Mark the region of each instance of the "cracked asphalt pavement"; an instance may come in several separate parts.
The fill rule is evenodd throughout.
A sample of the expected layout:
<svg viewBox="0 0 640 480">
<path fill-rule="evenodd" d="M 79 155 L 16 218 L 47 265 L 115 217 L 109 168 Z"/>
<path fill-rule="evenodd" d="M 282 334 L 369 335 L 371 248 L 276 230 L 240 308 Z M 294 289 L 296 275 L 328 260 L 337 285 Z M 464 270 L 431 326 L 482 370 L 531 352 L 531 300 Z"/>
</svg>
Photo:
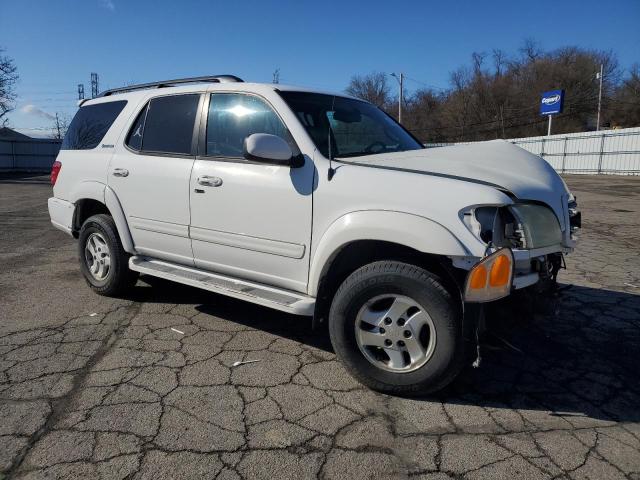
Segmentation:
<svg viewBox="0 0 640 480">
<path fill-rule="evenodd" d="M 481 368 L 467 368 L 449 389 L 433 397 L 407 399 L 373 393 L 355 382 L 336 359 L 324 333 L 311 331 L 311 321 L 152 278 L 142 278 L 126 298 L 111 299 L 92 294 L 79 273 L 75 241 L 50 226 L 45 204 L 51 190 L 43 177 L 0 177 L 0 473 L 0 478 L 207 478 L 230 479 L 377 478 L 640 479 L 640 246 L 640 177 L 576 176 L 566 178 L 578 198 L 584 220 L 580 244 L 559 276 L 563 286 L 556 310 L 545 314 L 520 314 L 494 320 L 483 348 Z M 236 366 L 235 361 L 260 360 Z"/>
</svg>

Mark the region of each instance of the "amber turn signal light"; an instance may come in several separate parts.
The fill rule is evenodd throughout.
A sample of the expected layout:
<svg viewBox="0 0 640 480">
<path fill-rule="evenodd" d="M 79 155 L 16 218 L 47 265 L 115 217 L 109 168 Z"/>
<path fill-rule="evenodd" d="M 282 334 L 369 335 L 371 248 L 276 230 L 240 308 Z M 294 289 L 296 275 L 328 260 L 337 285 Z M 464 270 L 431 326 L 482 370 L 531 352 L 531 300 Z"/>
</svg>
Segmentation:
<svg viewBox="0 0 640 480">
<path fill-rule="evenodd" d="M 472 268 L 468 274 L 465 285 L 464 298 L 465 302 L 486 302 L 505 297 L 510 293 L 512 284 L 514 265 L 513 255 L 510 249 L 506 248 L 502 248 L 483 259 Z"/>
</svg>

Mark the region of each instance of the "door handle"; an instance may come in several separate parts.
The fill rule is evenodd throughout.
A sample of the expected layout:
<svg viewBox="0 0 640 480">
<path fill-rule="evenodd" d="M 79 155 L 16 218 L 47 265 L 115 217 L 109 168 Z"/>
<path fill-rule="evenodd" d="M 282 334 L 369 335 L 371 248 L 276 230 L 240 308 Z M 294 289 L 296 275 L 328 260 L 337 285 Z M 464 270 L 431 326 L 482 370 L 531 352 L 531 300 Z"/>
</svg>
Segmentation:
<svg viewBox="0 0 640 480">
<path fill-rule="evenodd" d="M 126 177 L 129 175 L 129 171 L 127 169 L 121 168 L 114 168 L 112 174 L 117 177 Z"/>
<path fill-rule="evenodd" d="M 214 187 L 218 187 L 222 185 L 223 183 L 222 179 L 218 177 L 213 176 L 209 176 L 203 175 L 205 176 L 198 177 L 197 181 L 199 185 L 206 186 Z"/>
</svg>

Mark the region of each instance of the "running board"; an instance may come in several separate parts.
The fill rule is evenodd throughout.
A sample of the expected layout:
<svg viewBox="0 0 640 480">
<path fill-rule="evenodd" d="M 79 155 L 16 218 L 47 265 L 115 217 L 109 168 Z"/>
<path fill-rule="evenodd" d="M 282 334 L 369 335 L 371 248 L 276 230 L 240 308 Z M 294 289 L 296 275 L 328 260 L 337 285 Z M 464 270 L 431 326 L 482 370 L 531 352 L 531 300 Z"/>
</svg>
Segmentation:
<svg viewBox="0 0 640 480">
<path fill-rule="evenodd" d="M 209 291 L 243 300 L 293 314 L 309 316 L 313 315 L 315 304 L 315 298 L 294 292 L 234 278 L 168 262 L 139 256 L 132 256 L 129 261 L 129 268 L 134 271 L 203 289 Z"/>
</svg>

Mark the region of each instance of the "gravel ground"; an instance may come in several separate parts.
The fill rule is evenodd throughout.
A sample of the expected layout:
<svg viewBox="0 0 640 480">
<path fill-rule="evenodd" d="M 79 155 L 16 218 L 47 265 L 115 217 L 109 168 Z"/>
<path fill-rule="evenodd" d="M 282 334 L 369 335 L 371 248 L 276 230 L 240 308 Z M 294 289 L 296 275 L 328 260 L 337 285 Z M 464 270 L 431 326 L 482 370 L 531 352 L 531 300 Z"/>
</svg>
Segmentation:
<svg viewBox="0 0 640 480">
<path fill-rule="evenodd" d="M 145 277 L 126 298 L 110 299 L 92 294 L 79 274 L 75 241 L 50 226 L 45 204 L 51 190 L 43 177 L 0 177 L 0 473 L 0 478 L 278 478 L 511 478 L 640 479 L 640 246 L 640 177 L 567 177 L 583 211 L 584 225 L 578 250 L 567 259 L 568 269 L 560 274 L 563 289 L 556 313 L 496 320 L 484 347 L 481 368 L 467 368 L 447 391 L 430 398 L 406 399 L 376 394 L 353 382 L 336 359 L 324 334 L 311 332 L 310 319 L 290 316 L 220 296 Z M 261 360 L 234 368 L 236 360 Z"/>
</svg>

